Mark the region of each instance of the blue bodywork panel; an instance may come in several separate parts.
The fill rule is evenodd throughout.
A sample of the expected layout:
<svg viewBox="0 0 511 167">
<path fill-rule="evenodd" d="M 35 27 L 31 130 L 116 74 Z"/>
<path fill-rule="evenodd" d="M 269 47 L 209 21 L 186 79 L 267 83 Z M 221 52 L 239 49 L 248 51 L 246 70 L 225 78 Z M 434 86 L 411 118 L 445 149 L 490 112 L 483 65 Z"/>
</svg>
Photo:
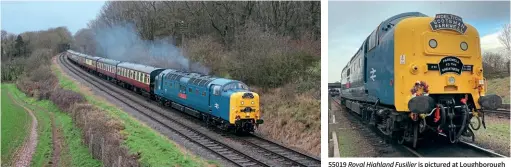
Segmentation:
<svg viewBox="0 0 511 167">
<path fill-rule="evenodd" d="M 155 79 L 154 93 L 159 96 L 169 100 L 183 105 L 189 108 L 192 108 L 200 112 L 210 114 L 228 121 L 230 114 L 230 98 L 232 94 L 240 90 L 223 90 L 223 86 L 237 81 L 228 79 L 205 76 L 198 74 L 182 72 L 170 69 L 168 69 L 161 72 Z M 217 87 L 217 94 L 213 93 L 215 92 L 214 87 Z"/>
<path fill-rule="evenodd" d="M 227 84 L 233 81 L 228 79 L 220 78 L 221 79 L 216 79 L 211 82 L 208 86 L 210 89 L 210 94 L 211 114 L 213 115 L 221 118 L 225 120 L 229 120 L 230 103 L 230 99 L 231 95 L 233 92 L 232 91 L 228 91 L 224 92 L 225 91 L 220 91 L 220 95 L 216 95 L 215 96 L 213 87 L 216 86 L 222 86 Z"/>
<path fill-rule="evenodd" d="M 368 101 L 374 102 L 379 99 L 382 104 L 390 105 L 394 104 L 394 44 L 394 28 L 382 40 L 383 42 L 373 49 L 369 51 L 366 55 L 367 61 L 366 68 L 366 84 L 365 86 L 369 97 Z"/>
</svg>

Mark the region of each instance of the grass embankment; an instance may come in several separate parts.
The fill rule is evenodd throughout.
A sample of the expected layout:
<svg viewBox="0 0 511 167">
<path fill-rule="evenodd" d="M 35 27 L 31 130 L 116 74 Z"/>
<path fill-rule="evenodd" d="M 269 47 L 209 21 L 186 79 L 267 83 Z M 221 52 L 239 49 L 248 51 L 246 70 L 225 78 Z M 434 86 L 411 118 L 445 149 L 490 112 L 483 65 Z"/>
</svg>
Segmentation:
<svg viewBox="0 0 511 167">
<path fill-rule="evenodd" d="M 38 130 L 39 138 L 32 162 L 32 166 L 44 166 L 51 161 L 53 150 L 52 129 L 50 117 L 50 112 L 54 113 L 56 128 L 61 129 L 65 139 L 62 140 L 64 146 L 60 156 L 59 166 L 101 166 L 101 162 L 92 158 L 88 150 L 87 146 L 83 145 L 81 141 L 81 130 L 75 126 L 73 124 L 69 115 L 61 111 L 49 100 L 38 100 L 34 98 L 28 97 L 22 92 L 17 89 L 13 84 L 4 84 L 1 86 L 9 91 L 17 101 L 24 102 L 25 106 L 33 110 L 38 120 L 39 124 Z"/>
<path fill-rule="evenodd" d="M 252 90 L 261 94 L 261 101 L 264 123 L 258 128 L 265 135 L 282 142 L 283 143 L 290 146 L 301 149 L 311 154 L 319 156 L 321 144 L 320 137 L 321 124 L 320 119 L 320 101 L 314 98 L 312 92 L 301 94 L 293 94 L 295 88 L 289 87 L 282 88 L 279 88 L 264 92 L 264 93 L 258 90 Z"/>
<path fill-rule="evenodd" d="M 502 154 L 509 155 L 510 147 L 510 137 L 509 133 L 510 127 L 509 120 L 505 118 L 500 118 L 493 116 L 486 116 L 486 129 L 482 128 L 474 132 L 476 136 L 476 143 L 477 143 L 485 147 L 487 147 L 497 151 Z M 488 80 L 488 86 L 486 94 L 494 94 L 498 95 L 502 98 L 502 102 L 508 104 L 510 103 L 510 77 L 506 77 L 502 78 L 499 78 Z"/>
<path fill-rule="evenodd" d="M 123 141 L 122 145 L 126 146 L 131 154 L 139 154 L 140 156 L 139 162 L 144 166 L 208 166 L 217 165 L 216 162 L 209 162 L 188 153 L 181 148 L 175 143 L 146 125 L 138 121 L 130 115 L 118 108 L 112 104 L 106 102 L 99 97 L 95 97 L 90 91 L 78 86 L 79 85 L 68 76 L 63 74 L 60 68 L 55 65 L 52 65 L 52 70 L 56 75 L 59 81 L 59 85 L 65 89 L 68 89 L 79 93 L 83 95 L 89 103 L 94 105 L 106 112 L 112 119 L 117 120 L 125 127 L 121 132 L 123 135 L 125 140 Z"/>
<path fill-rule="evenodd" d="M 501 96 L 503 100 L 503 103 L 509 104 L 510 102 L 510 77 L 505 77 L 503 78 L 499 78 L 488 80 L 488 89 L 486 93 L 487 94 L 495 94 Z"/>
<path fill-rule="evenodd" d="M 1 158 L 2 166 L 9 166 L 17 149 L 21 147 L 27 136 L 31 121 L 31 119 L 27 112 L 21 107 L 17 105 L 8 97 L 7 93 L 7 89 L 2 85 L 1 90 L 2 99 L 1 100 L 1 109 L 2 113 L 1 122 Z"/>
</svg>

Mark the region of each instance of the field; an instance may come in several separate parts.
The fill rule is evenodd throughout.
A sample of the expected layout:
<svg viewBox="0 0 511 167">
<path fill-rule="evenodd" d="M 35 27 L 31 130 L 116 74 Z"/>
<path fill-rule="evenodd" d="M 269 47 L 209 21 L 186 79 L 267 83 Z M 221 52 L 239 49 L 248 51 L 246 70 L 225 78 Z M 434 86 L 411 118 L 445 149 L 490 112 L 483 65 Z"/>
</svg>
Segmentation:
<svg viewBox="0 0 511 167">
<path fill-rule="evenodd" d="M 24 140 L 27 136 L 31 120 L 31 119 L 27 112 L 23 108 L 19 106 L 14 104 L 12 100 L 7 95 L 8 90 L 2 84 L 1 91 L 2 96 L 1 101 L 1 109 L 2 113 L 1 122 L 1 138 L 2 136 L 1 145 L 1 156 L 2 166 L 9 166 L 6 164 L 10 164 L 16 150 L 18 148 L 22 145 Z"/>
</svg>

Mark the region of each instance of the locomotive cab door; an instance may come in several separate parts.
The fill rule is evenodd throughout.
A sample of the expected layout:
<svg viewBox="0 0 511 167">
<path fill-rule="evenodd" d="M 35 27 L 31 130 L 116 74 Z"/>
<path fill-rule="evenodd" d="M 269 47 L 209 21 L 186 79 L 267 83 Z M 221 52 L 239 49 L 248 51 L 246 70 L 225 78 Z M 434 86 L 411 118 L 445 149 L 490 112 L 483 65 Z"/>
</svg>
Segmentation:
<svg viewBox="0 0 511 167">
<path fill-rule="evenodd" d="M 367 78 L 368 73 L 367 68 L 367 49 L 368 41 L 369 37 L 367 37 L 364 43 L 363 48 L 363 65 L 362 63 L 361 67 L 363 70 L 363 79 L 364 85 L 368 82 L 367 81 L 368 76 Z M 365 86 L 364 87 L 364 93 L 368 94 L 368 91 Z"/>
<path fill-rule="evenodd" d="M 219 110 L 219 105 L 221 97 L 221 86 L 219 85 L 211 85 L 210 89 L 209 98 L 208 98 L 209 100 L 210 112 L 214 112 Z"/>
</svg>

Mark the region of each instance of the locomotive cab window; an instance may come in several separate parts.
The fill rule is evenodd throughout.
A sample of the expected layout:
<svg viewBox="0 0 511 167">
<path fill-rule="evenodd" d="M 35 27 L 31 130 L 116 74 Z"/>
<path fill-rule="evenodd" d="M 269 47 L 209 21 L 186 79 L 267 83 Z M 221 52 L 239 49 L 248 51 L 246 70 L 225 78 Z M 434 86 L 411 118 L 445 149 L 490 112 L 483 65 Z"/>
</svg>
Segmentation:
<svg viewBox="0 0 511 167">
<path fill-rule="evenodd" d="M 220 96 L 220 86 L 216 85 L 213 87 L 213 94 L 218 96 L 219 94 Z"/>
<path fill-rule="evenodd" d="M 225 85 L 223 90 L 225 91 L 232 90 L 248 90 L 248 86 L 243 83 L 239 82 L 237 83 L 232 83 Z"/>
</svg>

